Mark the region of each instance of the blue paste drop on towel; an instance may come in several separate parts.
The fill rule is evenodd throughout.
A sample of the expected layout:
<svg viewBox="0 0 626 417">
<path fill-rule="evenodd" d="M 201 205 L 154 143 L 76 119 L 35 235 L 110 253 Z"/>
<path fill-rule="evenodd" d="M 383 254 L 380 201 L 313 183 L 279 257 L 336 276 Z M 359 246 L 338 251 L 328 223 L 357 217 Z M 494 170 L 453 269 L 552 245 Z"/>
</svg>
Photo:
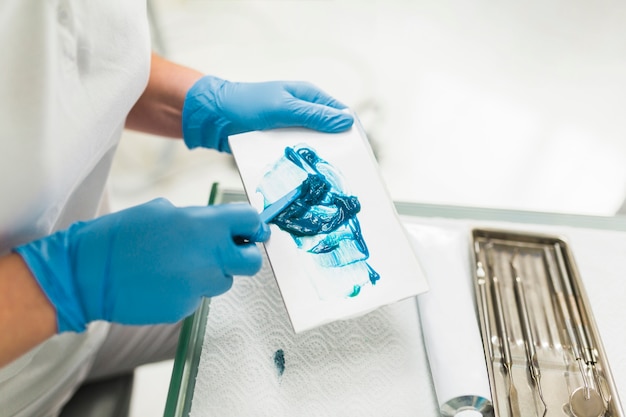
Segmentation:
<svg viewBox="0 0 626 417">
<path fill-rule="evenodd" d="M 285 363 L 284 352 L 281 348 L 275 352 L 274 357 L 274 363 L 277 369 L 279 377 L 283 375 L 285 368 Z"/>
</svg>

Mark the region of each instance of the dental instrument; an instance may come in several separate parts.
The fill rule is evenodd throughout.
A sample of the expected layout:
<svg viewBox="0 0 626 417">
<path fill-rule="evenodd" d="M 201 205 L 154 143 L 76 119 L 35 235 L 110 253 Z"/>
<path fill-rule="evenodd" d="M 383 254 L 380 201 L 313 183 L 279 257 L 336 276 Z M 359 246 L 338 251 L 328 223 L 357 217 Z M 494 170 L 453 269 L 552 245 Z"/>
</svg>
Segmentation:
<svg viewBox="0 0 626 417">
<path fill-rule="evenodd" d="M 569 399 L 569 403 L 572 414 L 576 417 L 599 417 L 603 415 L 605 410 L 604 402 L 601 396 L 595 388 L 591 387 L 588 374 L 587 376 L 585 359 L 581 347 L 581 343 L 586 345 L 586 341 L 579 340 L 579 334 L 577 334 L 576 327 L 581 327 L 580 317 L 577 310 L 569 307 L 563 288 L 565 286 L 571 290 L 571 286 L 567 286 L 567 272 L 559 246 L 555 245 L 554 250 L 559 270 L 558 272 L 554 271 L 552 256 L 552 252 L 547 248 L 544 249 L 544 254 L 548 267 L 548 273 L 553 289 L 555 300 L 561 314 L 563 320 L 562 324 L 569 340 L 572 353 L 578 365 L 583 382 L 583 386 L 578 388 L 572 392 Z M 572 310 L 575 317 L 571 316 Z M 558 278 L 557 274 L 562 278 Z"/>
<path fill-rule="evenodd" d="M 548 409 L 543 394 L 541 384 L 541 374 L 535 346 L 535 342 L 532 331 L 530 318 L 523 280 L 518 271 L 515 262 L 518 252 L 517 249 L 509 262 L 514 282 L 514 290 L 517 308 L 523 334 L 529 374 L 542 404 L 544 408 L 543 416 L 545 416 Z"/>
<path fill-rule="evenodd" d="M 492 255 L 493 246 L 488 243 L 487 260 L 487 264 L 488 274 L 491 279 L 491 283 L 492 293 L 494 301 L 498 335 L 500 340 L 500 345 L 502 356 L 502 366 L 508 378 L 508 392 L 510 413 L 511 417 L 521 417 L 518 394 L 513 378 L 512 371 L 513 364 L 512 360 L 512 356 L 508 339 L 508 333 L 503 304 L 503 298 L 500 285 L 500 280 L 495 272 Z"/>
</svg>

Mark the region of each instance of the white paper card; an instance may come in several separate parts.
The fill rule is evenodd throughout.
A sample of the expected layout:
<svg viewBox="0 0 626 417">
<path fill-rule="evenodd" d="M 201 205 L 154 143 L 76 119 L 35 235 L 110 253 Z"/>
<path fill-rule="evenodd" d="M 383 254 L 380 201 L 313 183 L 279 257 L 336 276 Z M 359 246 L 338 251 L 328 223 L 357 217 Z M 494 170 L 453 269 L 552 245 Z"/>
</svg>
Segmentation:
<svg viewBox="0 0 626 417">
<path fill-rule="evenodd" d="M 376 162 L 364 132 L 357 121 L 350 130 L 335 135 L 304 129 L 281 129 L 253 132 L 232 136 L 230 143 L 249 201 L 260 212 L 294 189 L 299 188 L 301 194 L 270 223 L 272 234 L 265 247 L 295 333 L 300 332 L 337 320 L 359 316 L 377 308 L 427 291 L 427 283 L 379 173 Z"/>
</svg>

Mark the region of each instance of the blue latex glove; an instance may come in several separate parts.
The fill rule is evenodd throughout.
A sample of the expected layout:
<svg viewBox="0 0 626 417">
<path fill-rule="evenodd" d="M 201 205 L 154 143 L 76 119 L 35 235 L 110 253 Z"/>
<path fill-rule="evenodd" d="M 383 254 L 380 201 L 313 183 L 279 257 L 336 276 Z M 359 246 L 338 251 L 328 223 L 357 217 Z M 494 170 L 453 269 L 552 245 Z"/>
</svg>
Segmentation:
<svg viewBox="0 0 626 417">
<path fill-rule="evenodd" d="M 145 204 L 101 217 L 92 221 L 75 223 L 67 229 L 14 249 L 23 258 L 43 290 L 56 309 L 58 331 L 83 331 L 89 322 L 99 320 L 135 325 L 176 322 L 197 310 L 202 296 L 213 296 L 223 293 L 231 287 L 234 275 L 252 275 L 260 269 L 263 257 L 254 242 L 267 240 L 270 230 L 261 222 L 258 214 L 251 206 L 244 204 L 232 204 L 204 207 L 177 208 L 165 199 L 157 199 Z M 236 244 L 233 237 L 249 238 L 250 243 Z"/>
<path fill-rule="evenodd" d="M 241 83 L 231 82 L 211 76 L 205 76 L 196 82 L 187 93 L 183 108 L 182 117 L 183 137 L 186 144 L 190 149 L 201 147 L 216 149 L 225 152 L 231 152 L 227 139 L 231 135 L 257 130 L 287 127 L 304 127 L 324 132 L 334 133 L 346 130 L 353 124 L 353 116 L 341 110 L 347 107 L 318 89 L 310 83 L 278 81 L 255 83 Z"/>
</svg>

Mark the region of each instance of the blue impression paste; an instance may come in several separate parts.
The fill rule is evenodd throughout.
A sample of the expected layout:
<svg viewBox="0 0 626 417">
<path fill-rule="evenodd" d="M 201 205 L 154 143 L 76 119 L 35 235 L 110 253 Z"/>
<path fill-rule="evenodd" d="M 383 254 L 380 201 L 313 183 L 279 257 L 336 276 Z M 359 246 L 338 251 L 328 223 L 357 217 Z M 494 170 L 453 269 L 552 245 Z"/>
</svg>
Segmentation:
<svg viewBox="0 0 626 417">
<path fill-rule="evenodd" d="M 284 353 L 283 349 L 279 349 L 275 352 L 274 357 L 274 363 L 276 367 L 278 374 L 280 378 L 283 374 L 285 370 L 285 360 Z"/>
<path fill-rule="evenodd" d="M 265 207 L 294 188 L 299 188 L 299 195 L 272 220 L 280 229 L 289 233 L 299 249 L 306 251 L 318 266 L 327 270 L 332 268 L 332 273 L 324 273 L 325 280 L 334 282 L 323 282 L 319 280 L 315 283 L 322 298 L 337 297 L 354 297 L 359 295 L 364 285 L 375 285 L 381 276 L 365 261 L 369 258 L 369 253 L 357 216 L 361 209 L 358 197 L 347 194 L 344 178 L 337 169 L 318 156 L 314 150 L 304 145 L 292 147 L 286 147 L 283 155 L 265 175 L 257 190 L 265 197 Z"/>
</svg>

